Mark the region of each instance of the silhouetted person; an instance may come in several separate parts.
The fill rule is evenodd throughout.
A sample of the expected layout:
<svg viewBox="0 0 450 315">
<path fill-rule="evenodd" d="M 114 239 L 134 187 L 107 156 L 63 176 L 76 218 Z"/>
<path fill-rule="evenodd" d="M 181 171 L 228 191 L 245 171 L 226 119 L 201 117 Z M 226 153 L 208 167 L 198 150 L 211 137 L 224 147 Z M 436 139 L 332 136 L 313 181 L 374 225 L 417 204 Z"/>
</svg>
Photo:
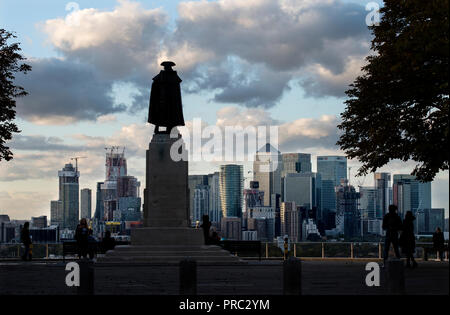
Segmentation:
<svg viewBox="0 0 450 315">
<path fill-rule="evenodd" d="M 437 250 L 438 257 L 442 262 L 444 258 L 445 244 L 444 235 L 440 228 L 438 226 L 436 230 L 433 234 L 433 247 L 436 252 Z"/>
<path fill-rule="evenodd" d="M 218 231 L 213 231 L 211 237 L 211 245 L 219 245 L 220 243 L 221 238 L 220 237 L 217 232 Z"/>
<path fill-rule="evenodd" d="M 26 261 L 27 260 L 32 260 L 32 255 L 30 251 L 30 247 L 32 243 L 29 230 L 29 222 L 25 222 L 23 227 L 21 231 L 21 240 L 25 248 L 24 255 L 23 253 L 22 260 Z"/>
<path fill-rule="evenodd" d="M 82 218 L 76 229 L 75 235 L 75 239 L 77 243 L 78 254 L 79 258 L 87 258 L 88 251 L 89 245 L 89 228 L 87 224 L 86 218 Z"/>
<path fill-rule="evenodd" d="M 383 220 L 382 227 L 386 232 L 384 252 L 384 261 L 385 263 L 389 255 L 389 251 L 391 243 L 392 243 L 395 253 L 396 257 L 400 259 L 399 245 L 398 236 L 398 232 L 401 230 L 402 224 L 401 218 L 399 216 L 396 212 L 398 207 L 394 205 L 389 205 L 389 213 L 384 216 Z"/>
<path fill-rule="evenodd" d="M 104 251 L 105 252 L 109 250 L 113 250 L 115 246 L 115 242 L 114 238 L 111 237 L 111 232 L 106 230 L 105 235 L 102 241 L 102 247 Z"/>
<path fill-rule="evenodd" d="M 402 227 L 402 233 L 400 239 L 402 250 L 406 256 L 407 260 L 406 268 L 411 268 L 411 261 L 412 263 L 412 268 L 416 268 L 418 263 L 414 260 L 415 244 L 414 225 L 413 221 L 416 220 L 411 211 L 407 211 Z"/>
<path fill-rule="evenodd" d="M 90 259 L 93 259 L 96 252 L 97 244 L 97 240 L 93 235 L 93 230 L 91 229 L 89 229 L 88 236 L 88 254 Z"/>
<path fill-rule="evenodd" d="M 209 232 L 210 234 L 211 223 L 209 220 L 209 216 L 207 215 L 203 215 L 202 218 L 202 223 L 200 227 L 203 229 L 203 233 L 206 246 L 207 245 L 209 245 L 211 243 L 210 236 Z"/>
</svg>

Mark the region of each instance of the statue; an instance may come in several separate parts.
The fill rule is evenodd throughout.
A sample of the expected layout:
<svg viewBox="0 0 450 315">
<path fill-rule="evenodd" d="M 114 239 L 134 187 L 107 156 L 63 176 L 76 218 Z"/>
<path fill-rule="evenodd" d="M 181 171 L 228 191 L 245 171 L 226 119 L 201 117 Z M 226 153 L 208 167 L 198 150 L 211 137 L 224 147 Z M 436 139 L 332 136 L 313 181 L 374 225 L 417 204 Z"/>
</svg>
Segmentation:
<svg viewBox="0 0 450 315">
<path fill-rule="evenodd" d="M 148 122 L 155 125 L 155 133 L 169 133 L 173 127 L 185 125 L 182 108 L 180 84 L 182 81 L 177 74 L 178 73 L 171 68 L 176 64 L 170 61 L 165 61 L 160 64 L 165 68 L 159 74 L 154 77 L 151 90 L 149 109 Z M 161 126 L 166 127 L 165 131 L 160 129 Z"/>
</svg>

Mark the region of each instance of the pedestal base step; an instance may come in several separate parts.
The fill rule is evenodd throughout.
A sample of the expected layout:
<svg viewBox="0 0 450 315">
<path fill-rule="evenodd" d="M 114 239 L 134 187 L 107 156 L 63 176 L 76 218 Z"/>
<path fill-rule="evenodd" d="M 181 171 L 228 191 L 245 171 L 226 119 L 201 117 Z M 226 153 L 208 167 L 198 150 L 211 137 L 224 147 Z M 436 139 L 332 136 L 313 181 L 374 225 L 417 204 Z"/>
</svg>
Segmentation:
<svg viewBox="0 0 450 315">
<path fill-rule="evenodd" d="M 183 227 L 147 227 L 143 228 L 131 229 L 131 241 L 132 245 L 150 245 L 173 246 L 178 246 L 182 245 L 191 246 L 197 245 L 198 247 L 204 243 L 203 231 L 198 229 Z"/>
<path fill-rule="evenodd" d="M 108 251 L 105 256 L 97 258 L 97 262 L 124 262 L 131 263 L 151 262 L 158 263 L 165 262 L 175 263 L 185 259 L 191 259 L 200 262 L 234 262 L 238 263 L 243 261 L 239 257 L 232 255 L 218 246 L 174 246 L 124 245 L 122 246 L 118 246 L 113 250 Z"/>
</svg>

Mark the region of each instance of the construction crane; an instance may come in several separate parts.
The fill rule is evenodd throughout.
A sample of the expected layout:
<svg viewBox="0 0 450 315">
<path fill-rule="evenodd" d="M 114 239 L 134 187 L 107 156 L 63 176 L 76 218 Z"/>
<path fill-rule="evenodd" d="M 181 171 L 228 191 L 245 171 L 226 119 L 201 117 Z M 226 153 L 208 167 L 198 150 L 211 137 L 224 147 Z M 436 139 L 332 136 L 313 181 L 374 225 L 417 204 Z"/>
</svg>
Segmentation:
<svg viewBox="0 0 450 315">
<path fill-rule="evenodd" d="M 76 157 L 72 157 L 71 160 L 75 160 L 76 165 L 75 169 L 77 173 L 78 170 L 78 159 L 86 158 L 88 157 L 82 156 L 78 156 Z"/>
</svg>

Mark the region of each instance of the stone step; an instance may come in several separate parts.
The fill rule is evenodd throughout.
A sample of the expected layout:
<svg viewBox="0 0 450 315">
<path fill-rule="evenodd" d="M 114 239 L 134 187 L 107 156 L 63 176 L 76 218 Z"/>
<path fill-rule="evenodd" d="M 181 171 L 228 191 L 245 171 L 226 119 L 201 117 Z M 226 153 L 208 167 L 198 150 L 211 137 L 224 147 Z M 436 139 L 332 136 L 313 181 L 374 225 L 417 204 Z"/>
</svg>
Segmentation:
<svg viewBox="0 0 450 315">
<path fill-rule="evenodd" d="M 99 257 L 96 262 L 112 262 L 146 262 L 171 263 L 178 262 L 187 258 L 200 262 L 212 262 L 210 263 L 219 262 L 242 262 L 239 258 L 235 256 L 222 256 L 224 257 L 210 256 L 157 256 L 148 255 L 144 256 L 121 256 Z"/>
<path fill-rule="evenodd" d="M 224 251 L 220 246 L 208 245 L 191 245 L 185 246 L 181 245 L 177 246 L 172 245 L 168 246 L 158 245 L 119 245 L 114 248 L 114 251 L 119 251 L 123 252 L 132 251 L 185 251 L 196 251 L 200 250 L 217 251 Z"/>
<path fill-rule="evenodd" d="M 182 256 L 189 257 L 192 256 L 222 256 L 226 257 L 232 255 L 227 251 L 208 251 L 204 250 L 192 251 L 153 251 L 135 250 L 133 251 L 125 251 L 127 252 L 119 251 L 108 251 L 105 256 L 107 257 L 124 256 Z"/>
</svg>

